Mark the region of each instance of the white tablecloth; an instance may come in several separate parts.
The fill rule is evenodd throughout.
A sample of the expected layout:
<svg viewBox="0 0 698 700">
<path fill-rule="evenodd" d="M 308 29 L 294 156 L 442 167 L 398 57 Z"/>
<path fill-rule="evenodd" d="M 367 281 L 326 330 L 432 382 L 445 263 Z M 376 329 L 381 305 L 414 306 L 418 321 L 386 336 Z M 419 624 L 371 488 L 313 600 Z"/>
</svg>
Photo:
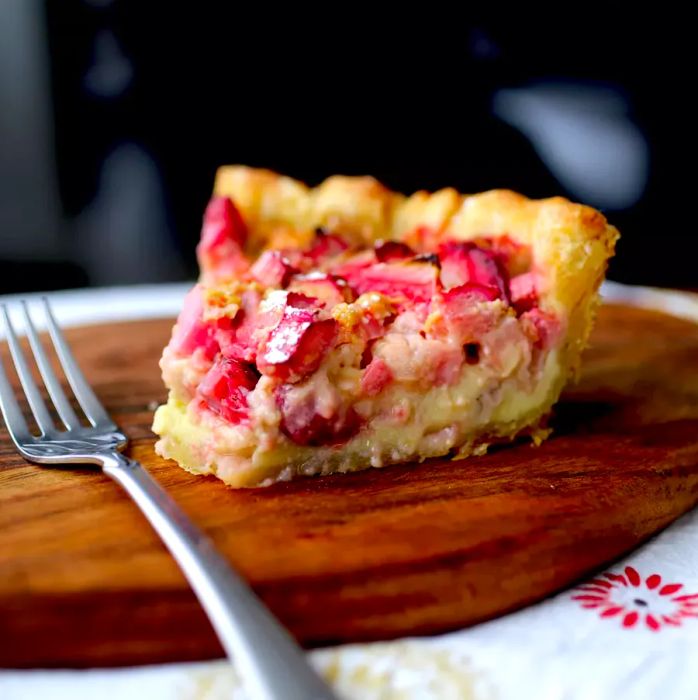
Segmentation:
<svg viewBox="0 0 698 700">
<path fill-rule="evenodd" d="M 360 700 L 437 699 L 597 700 L 616 698 L 643 700 L 698 699 L 698 510 L 685 516 L 655 539 L 586 584 L 506 617 L 459 632 L 427 639 L 408 639 L 385 643 L 344 646 L 310 652 L 310 658 L 343 697 Z M 232 667 L 224 661 L 112 670 L 66 671 L 0 671 L 0 699 L 86 700 L 120 698 L 159 700 L 203 700 L 247 698 Z M 187 285 L 167 285 L 55 293 L 50 296 L 60 322 L 65 326 L 109 320 L 171 316 L 177 313 Z M 607 283 L 604 288 L 606 298 L 644 305 L 698 321 L 698 296 Z"/>
</svg>

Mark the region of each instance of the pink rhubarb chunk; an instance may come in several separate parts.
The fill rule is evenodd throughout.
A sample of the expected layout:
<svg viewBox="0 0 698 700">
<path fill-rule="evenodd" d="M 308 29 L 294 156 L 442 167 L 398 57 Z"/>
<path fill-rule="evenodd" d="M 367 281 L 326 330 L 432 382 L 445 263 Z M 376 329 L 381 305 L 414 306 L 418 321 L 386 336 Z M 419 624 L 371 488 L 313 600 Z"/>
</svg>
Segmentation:
<svg viewBox="0 0 698 700">
<path fill-rule="evenodd" d="M 219 358 L 210 369 L 202 381 L 197 391 L 201 404 L 228 422 L 235 424 L 247 419 L 248 413 L 247 396 L 255 387 L 258 380 L 258 376 L 251 365 L 229 358 Z"/>
<path fill-rule="evenodd" d="M 367 267 L 347 268 L 343 270 L 349 284 L 359 294 L 372 291 L 378 292 L 398 301 L 405 300 L 417 303 L 429 302 L 439 289 L 439 272 L 438 267 L 429 262 L 411 262 L 400 262 L 378 263 Z"/>
<path fill-rule="evenodd" d="M 516 276 L 511 279 L 509 287 L 512 304 L 519 314 L 532 309 L 538 304 L 538 298 L 536 284 L 536 275 L 531 272 L 527 272 Z"/>
<path fill-rule="evenodd" d="M 223 355 L 245 362 L 254 362 L 257 354 L 257 348 L 264 333 L 276 324 L 281 315 L 281 311 L 275 314 L 271 312 L 261 313 L 259 309 L 261 294 L 256 290 L 249 289 L 242 294 L 241 307 L 234 319 L 225 318 L 220 320 L 216 334 Z"/>
<path fill-rule="evenodd" d="M 344 279 L 335 276 L 319 272 L 313 272 L 306 275 L 298 275 L 291 280 L 288 289 L 318 299 L 325 306 L 330 309 L 341 302 L 353 302 L 355 295 Z"/>
<path fill-rule="evenodd" d="M 499 299 L 499 292 L 496 288 L 475 283 L 466 283 L 443 292 L 434 299 L 432 309 L 441 311 L 441 319 L 431 332 L 434 336 L 449 337 L 463 343 L 476 339 L 488 331 L 492 326 L 496 315 L 489 309 L 480 305 Z"/>
<path fill-rule="evenodd" d="M 375 254 L 378 262 L 388 262 L 393 260 L 408 259 L 412 258 L 417 254 L 406 244 L 401 242 L 391 241 L 387 241 L 376 244 L 375 248 Z"/>
<path fill-rule="evenodd" d="M 557 317 L 537 307 L 523 313 L 520 320 L 525 333 L 530 339 L 534 345 L 542 349 L 547 349 L 553 346 L 558 340 L 562 331 L 562 325 Z"/>
<path fill-rule="evenodd" d="M 312 247 L 304 254 L 308 257 L 316 264 L 322 261 L 336 256 L 344 252 L 349 249 L 349 244 L 342 238 L 339 235 L 326 232 L 320 228 L 315 231 L 317 232 Z"/>
<path fill-rule="evenodd" d="M 230 198 L 226 197 L 213 197 L 208 204 L 204 216 L 201 239 L 197 247 L 197 255 L 200 266 L 204 272 L 214 279 L 219 279 L 241 273 L 247 270 L 249 263 L 243 251 L 247 236 L 247 230 L 244 220 Z"/>
<path fill-rule="evenodd" d="M 265 251 L 253 265 L 250 271 L 253 277 L 265 286 L 277 288 L 285 287 L 292 276 L 299 271 L 281 251 L 275 250 L 273 251 Z"/>
<path fill-rule="evenodd" d="M 494 301 L 500 298 L 498 290 L 492 286 L 488 286 L 477 283 L 466 283 L 461 285 L 453 287 L 443 292 L 442 295 L 448 310 L 460 310 L 471 307 L 475 304 L 490 301 Z"/>
<path fill-rule="evenodd" d="M 507 273 L 498 256 L 491 251 L 480 248 L 471 242 L 463 242 L 449 241 L 439 246 L 439 256 L 441 263 L 441 281 L 446 289 L 468 283 L 474 283 L 493 288 L 497 290 L 500 298 L 508 300 Z"/>
<path fill-rule="evenodd" d="M 318 320 L 318 310 L 306 306 L 314 301 L 298 293 L 297 297 L 306 299 L 303 309 L 295 305 L 287 305 L 277 326 L 272 330 L 257 357 L 257 366 L 263 374 L 276 377 L 291 383 L 299 381 L 316 370 L 327 352 L 333 346 L 337 333 L 337 323 L 334 319 Z M 298 303 L 292 299 L 290 303 Z"/>
<path fill-rule="evenodd" d="M 361 379 L 361 389 L 362 393 L 368 396 L 374 396 L 381 392 L 393 379 L 392 373 L 386 362 L 381 358 L 377 357 L 372 359 L 366 368 Z"/>
<path fill-rule="evenodd" d="M 301 445 L 311 445 L 315 446 L 341 443 L 349 439 L 359 430 L 361 423 L 360 418 L 350 406 L 343 415 L 335 412 L 325 415 L 318 403 L 314 394 L 304 392 L 299 395 L 294 387 L 289 385 L 281 385 L 276 394 L 276 402 L 281 414 L 280 430 L 295 443 Z"/>
<path fill-rule="evenodd" d="M 223 245 L 228 241 L 234 241 L 239 247 L 244 247 L 247 237 L 247 232 L 244 220 L 231 199 L 227 197 L 216 196 L 211 199 L 205 211 L 201 240 L 203 249 L 209 249 Z"/>
<path fill-rule="evenodd" d="M 189 292 L 185 298 L 182 310 L 179 315 L 170 345 L 171 349 L 182 355 L 191 355 L 197 348 L 201 348 L 205 356 L 212 360 L 220 348 L 215 338 L 215 326 L 203 321 L 203 303 L 200 285 L 196 285 Z"/>
<path fill-rule="evenodd" d="M 485 237 L 478 240 L 478 244 L 494 253 L 512 276 L 522 274 L 530 269 L 532 261 L 530 248 L 514 240 L 508 235 L 504 234 L 496 237 Z"/>
</svg>

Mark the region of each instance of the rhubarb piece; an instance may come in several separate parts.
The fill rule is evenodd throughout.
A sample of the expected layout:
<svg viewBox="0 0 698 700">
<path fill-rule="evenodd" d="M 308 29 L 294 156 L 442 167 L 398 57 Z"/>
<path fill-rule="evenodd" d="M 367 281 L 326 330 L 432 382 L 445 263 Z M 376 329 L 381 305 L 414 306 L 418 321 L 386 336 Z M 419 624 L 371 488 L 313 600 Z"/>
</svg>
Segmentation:
<svg viewBox="0 0 698 700">
<path fill-rule="evenodd" d="M 393 379 L 393 375 L 389 367 L 382 358 L 374 358 L 368 363 L 361 380 L 361 390 L 365 395 L 370 397 L 379 394 Z"/>
<path fill-rule="evenodd" d="M 337 256 L 349 249 L 349 245 L 341 236 L 328 232 L 322 228 L 317 228 L 315 232 L 315 240 L 311 248 L 307 251 L 306 255 L 316 264 L 329 258 Z"/>
<path fill-rule="evenodd" d="M 618 235 L 599 212 L 558 198 L 534 201 L 504 190 L 461 197 L 452 189 L 406 197 L 390 192 L 373 179 L 333 177 L 315 189 L 267 171 L 235 167 L 221 169 L 198 249 L 202 279 L 188 296 L 160 364 L 170 393 L 168 403 L 157 410 L 153 428 L 160 437 L 155 450 L 195 473 L 212 474 L 234 487 L 259 486 L 306 475 L 340 473 L 436 457 L 467 457 L 484 452 L 489 445 L 529 434 L 537 443 L 548 434 L 544 421 L 579 362 L 589 334 L 598 289 Z M 390 481 L 390 471 L 378 481 Z"/>
<path fill-rule="evenodd" d="M 260 309 L 261 294 L 255 289 L 251 289 L 244 292 L 241 297 L 239 308 L 232 318 L 218 320 L 215 336 L 223 355 L 249 363 L 254 363 L 256 359 L 258 346 L 265 334 L 276 324 L 281 316 L 281 310 L 263 313 Z"/>
<path fill-rule="evenodd" d="M 530 271 L 516 276 L 510 280 L 509 286 L 511 302 L 514 307 L 519 314 L 523 313 L 532 309 L 538 304 L 538 297 L 536 285 L 536 275 Z"/>
<path fill-rule="evenodd" d="M 375 254 L 378 262 L 389 262 L 395 260 L 414 258 L 416 254 L 407 244 L 394 241 L 387 241 L 385 242 L 379 242 L 375 247 Z"/>
<path fill-rule="evenodd" d="M 500 262 L 506 269 L 510 277 L 513 277 L 524 273 L 530 271 L 532 265 L 531 252 L 530 247 L 521 244 L 506 234 L 494 237 L 479 237 L 475 239 L 476 245 L 492 252 L 496 255 Z"/>
<path fill-rule="evenodd" d="M 263 374 L 277 378 L 290 383 L 299 381 L 316 370 L 325 355 L 332 345 L 337 333 L 337 322 L 333 319 L 318 320 L 317 310 L 288 305 L 279 323 L 271 332 L 264 346 L 257 357 L 257 367 Z"/>
<path fill-rule="evenodd" d="M 272 251 L 265 251 L 251 267 L 250 272 L 253 277 L 262 284 L 268 287 L 285 287 L 293 275 L 299 272 L 298 268 L 294 267 L 287 256 L 281 251 L 276 250 Z"/>
<path fill-rule="evenodd" d="M 521 318 L 521 323 L 525 333 L 533 342 L 535 347 L 539 348 L 548 349 L 558 341 L 562 330 L 560 322 L 553 314 L 544 311 L 539 308 L 534 308 L 524 313 Z"/>
<path fill-rule="evenodd" d="M 360 294 L 371 292 L 377 292 L 399 302 L 425 303 L 430 301 L 439 288 L 439 268 L 429 262 L 401 262 L 379 263 L 363 268 L 359 268 L 355 271 L 345 271 L 347 282 Z"/>
<path fill-rule="evenodd" d="M 432 300 L 431 313 L 425 324 L 431 337 L 449 338 L 460 344 L 468 343 L 486 334 L 495 324 L 504 311 L 500 306 L 493 306 L 488 303 L 500 300 L 498 290 L 493 287 L 472 283 L 466 283 L 442 292 Z"/>
<path fill-rule="evenodd" d="M 316 310 L 323 307 L 321 300 L 311 295 L 309 295 L 296 291 L 289 291 L 286 296 L 285 303 L 287 307 L 292 307 L 297 309 Z"/>
<path fill-rule="evenodd" d="M 233 279 L 247 270 L 249 263 L 244 253 L 244 248 L 247 237 L 247 231 L 244 219 L 230 198 L 217 196 L 212 198 L 207 207 L 204 215 L 201 239 L 197 247 L 197 257 L 204 277 L 210 280 Z"/>
<path fill-rule="evenodd" d="M 202 250 L 207 250 L 224 245 L 228 242 L 234 242 L 240 249 L 244 247 L 247 237 L 245 222 L 230 197 L 213 197 L 210 201 L 205 212 L 200 246 Z"/>
<path fill-rule="evenodd" d="M 197 391 L 197 395 L 201 402 L 211 411 L 233 425 L 247 419 L 248 412 L 247 397 L 257 384 L 258 376 L 252 365 L 240 362 L 236 360 L 221 357 L 211 368 L 205 376 Z"/>
<path fill-rule="evenodd" d="M 425 331 L 430 337 L 453 341 L 462 344 L 477 338 L 490 330 L 504 311 L 496 288 L 473 283 L 467 283 L 441 292 L 433 297 L 429 308 L 430 312 L 425 322 Z M 489 304 L 496 301 L 500 301 L 499 305 Z"/>
<path fill-rule="evenodd" d="M 288 289 L 318 299 L 325 306 L 330 309 L 343 302 L 353 302 L 355 294 L 346 281 L 340 277 L 320 272 L 314 272 L 306 275 L 299 275 L 293 278 Z"/>
<path fill-rule="evenodd" d="M 350 406 L 344 414 L 329 410 L 317 401 L 317 397 L 303 389 L 297 389 L 290 385 L 282 385 L 276 393 L 276 400 L 281 416 L 280 429 L 294 444 L 305 446 L 331 445 L 346 441 L 358 431 L 360 426 L 360 418 Z"/>
<path fill-rule="evenodd" d="M 215 328 L 214 324 L 203 322 L 203 307 L 201 287 L 197 285 L 190 290 L 185 298 L 182 310 L 177 321 L 169 347 L 177 354 L 186 355 L 191 355 L 199 348 L 206 357 L 212 359 L 220 349 L 215 336 Z"/>
<path fill-rule="evenodd" d="M 439 258 L 441 262 L 441 273 L 440 278 L 443 286 L 447 289 L 469 283 L 474 283 L 496 289 L 501 299 L 508 299 L 507 278 L 507 272 L 496 255 L 490 251 L 477 247 L 473 242 L 459 242 L 449 241 L 439 247 Z"/>
<path fill-rule="evenodd" d="M 498 289 L 492 286 L 483 285 L 476 282 L 468 282 L 444 291 L 442 295 L 447 305 L 451 307 L 459 305 L 469 306 L 481 302 L 494 301 L 500 298 Z"/>
</svg>

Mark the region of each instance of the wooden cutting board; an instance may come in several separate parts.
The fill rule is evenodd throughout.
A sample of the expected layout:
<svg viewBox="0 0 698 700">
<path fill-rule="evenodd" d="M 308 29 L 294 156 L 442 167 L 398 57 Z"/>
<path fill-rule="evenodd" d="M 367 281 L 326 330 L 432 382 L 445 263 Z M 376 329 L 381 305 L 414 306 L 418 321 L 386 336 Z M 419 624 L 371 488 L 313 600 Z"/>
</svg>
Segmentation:
<svg viewBox="0 0 698 700">
<path fill-rule="evenodd" d="M 555 436 L 538 449 L 525 444 L 497 449 L 485 457 L 455 463 L 444 460 L 336 477 L 306 479 L 261 490 L 234 491 L 212 478 L 194 477 L 155 456 L 149 427 L 154 404 L 164 399 L 157 363 L 172 323 L 152 321 L 75 329 L 67 332 L 83 367 L 110 411 L 132 439 L 131 454 L 142 462 L 240 570 L 267 604 L 306 646 L 442 632 L 485 620 L 547 596 L 615 559 L 673 521 L 698 502 L 698 325 L 645 310 L 617 306 L 602 308 L 579 386 L 569 390 L 555 412 Z M 223 655 L 214 634 L 180 572 L 141 515 L 116 484 L 94 470 L 47 470 L 24 462 L 0 432 L 0 666 L 95 666 L 210 658 Z"/>
</svg>

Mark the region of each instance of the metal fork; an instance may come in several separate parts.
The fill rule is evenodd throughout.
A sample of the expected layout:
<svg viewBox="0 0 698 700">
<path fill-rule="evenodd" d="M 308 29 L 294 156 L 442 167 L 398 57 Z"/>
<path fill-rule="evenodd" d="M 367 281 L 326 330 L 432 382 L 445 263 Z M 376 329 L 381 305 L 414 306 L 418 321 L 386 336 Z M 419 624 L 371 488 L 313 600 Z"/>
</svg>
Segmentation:
<svg viewBox="0 0 698 700">
<path fill-rule="evenodd" d="M 35 360 L 49 395 L 66 430 L 56 426 L 35 382 L 11 321 L 6 304 L 1 307 L 12 360 L 40 434 L 32 436 L 0 360 L 0 407 L 9 433 L 20 453 L 29 461 L 49 466 L 82 463 L 94 464 L 123 487 L 139 507 L 178 563 L 207 614 L 229 658 L 234 659 L 243 680 L 255 697 L 267 700 L 331 700 L 335 697 L 308 664 L 300 648 L 203 534 L 140 464 L 123 454 L 129 440 L 111 420 L 82 373 L 51 311 L 48 300 L 43 298 L 47 325 L 58 358 L 75 397 L 92 427 L 84 427 L 72 407 L 53 369 L 32 321 L 26 302 L 22 302 L 26 331 Z"/>
</svg>

